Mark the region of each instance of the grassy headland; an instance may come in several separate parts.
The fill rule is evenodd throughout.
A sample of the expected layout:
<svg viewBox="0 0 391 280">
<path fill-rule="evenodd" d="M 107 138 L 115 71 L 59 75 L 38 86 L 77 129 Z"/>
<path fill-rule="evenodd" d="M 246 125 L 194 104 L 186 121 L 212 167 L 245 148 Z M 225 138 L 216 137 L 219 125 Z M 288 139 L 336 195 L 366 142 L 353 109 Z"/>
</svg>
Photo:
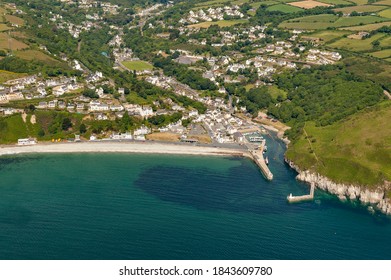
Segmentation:
<svg viewBox="0 0 391 280">
<path fill-rule="evenodd" d="M 336 182 L 349 183 L 370 186 L 381 184 L 386 180 L 391 182 L 391 127 L 388 122 L 391 118 L 391 101 L 384 101 L 376 106 L 366 109 L 351 116 L 341 121 L 328 126 L 320 127 L 315 126 L 314 122 L 306 122 L 303 135 L 289 147 L 286 155 L 303 169 L 308 169 L 321 174 Z"/>
</svg>

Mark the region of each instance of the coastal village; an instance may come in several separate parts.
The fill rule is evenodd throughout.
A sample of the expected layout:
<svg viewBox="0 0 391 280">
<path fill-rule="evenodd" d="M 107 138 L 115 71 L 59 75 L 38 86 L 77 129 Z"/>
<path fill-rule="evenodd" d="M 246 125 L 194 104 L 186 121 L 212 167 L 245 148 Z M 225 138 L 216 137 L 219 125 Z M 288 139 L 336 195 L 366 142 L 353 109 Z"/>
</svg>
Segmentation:
<svg viewBox="0 0 391 280">
<path fill-rule="evenodd" d="M 215 145 L 237 145 L 251 150 L 256 163 L 260 165 L 266 178 L 270 179 L 273 177 L 267 166 L 267 159 L 262 152 L 266 146 L 265 141 L 261 134 L 267 133 L 259 124 L 254 122 L 246 107 L 239 105 L 239 99 L 232 99 L 222 84 L 246 83 L 251 75 L 257 77 L 252 87 L 271 85 L 273 75 L 285 71 L 296 71 L 298 64 L 306 66 L 333 64 L 342 58 L 339 53 L 318 49 L 316 45 L 302 39 L 300 30 L 293 30 L 288 40 L 279 40 L 266 33 L 267 26 L 234 27 L 228 31 L 221 30 L 213 36 L 212 41 L 196 37 L 205 31 L 196 25 L 201 22 L 210 22 L 229 18 L 242 19 L 246 17 L 237 5 L 205 9 L 192 10 L 180 20 L 176 26 L 166 26 L 166 22 L 157 22 L 169 30 L 177 30 L 179 34 L 187 37 L 190 44 L 202 46 L 208 44 L 213 47 L 231 46 L 235 42 L 242 42 L 248 44 L 254 49 L 248 56 L 238 52 L 228 56 L 200 55 L 184 49 L 173 49 L 169 52 L 177 54 L 176 63 L 192 66 L 202 61 L 206 67 L 202 75 L 216 85 L 218 96 L 207 96 L 172 77 L 164 75 L 163 71 L 155 68 L 132 71 L 140 78 L 153 85 L 204 104 L 207 110 L 202 113 L 195 108 L 185 107 L 168 98 L 161 102 L 155 101 L 151 104 L 141 104 L 129 102 L 125 95 L 126 89 L 118 86 L 101 72 L 93 72 L 79 61 L 62 54 L 59 58 L 74 69 L 81 72 L 82 76 L 48 78 L 38 74 L 5 81 L 0 85 L 0 114 L 7 116 L 19 113 L 22 117 L 25 109 L 12 105 L 21 102 L 32 105 L 35 110 L 44 110 L 63 111 L 80 114 L 98 121 L 108 121 L 122 118 L 126 114 L 143 120 L 155 116 L 181 114 L 181 118 L 174 122 L 160 127 L 141 125 L 132 131 L 122 133 L 118 131 L 91 134 L 87 139 L 76 134 L 72 141 L 127 140 L 136 140 L 143 141 L 154 138 L 148 136 L 158 134 L 171 135 L 170 140 L 194 144 L 201 143 Z M 58 29 L 66 30 L 75 38 L 79 38 L 80 34 L 105 25 L 102 17 L 95 11 L 99 8 L 106 14 L 116 15 L 120 7 L 109 3 L 84 0 L 77 5 L 86 11 L 85 21 L 75 23 L 65 20 L 61 14 L 52 14 L 50 19 Z M 110 25 L 112 37 L 109 43 L 110 53 L 101 54 L 114 59 L 114 69 L 127 71 L 126 62 L 136 62 L 141 61 L 124 42 L 124 29 L 133 27 Z M 146 24 L 148 19 L 170 7 L 172 2 L 165 5 L 158 4 L 138 12 L 137 16 L 146 19 L 139 24 L 147 30 L 152 30 L 157 27 L 152 23 Z M 30 145 L 37 141 L 27 138 L 18 140 L 18 145 Z M 87 89 L 94 94 L 94 98 L 80 94 Z M 68 5 L 75 4 L 72 0 L 64 1 Z M 265 115 L 271 124 L 275 119 Z M 165 55 L 166 50 L 161 50 L 158 55 Z M 51 139 L 55 142 L 67 139 Z M 41 46 L 42 50 L 47 51 L 46 46 Z M 165 38 L 164 33 L 156 35 Z M 260 43 L 265 39 L 270 43 Z"/>
<path fill-rule="evenodd" d="M 390 1 L 291 0 L 4 0 L 0 4 L 0 172 L 2 180 L 0 221 L 1 251 L 6 259 L 203 259 L 387 259 L 391 254 L 387 241 L 391 230 L 391 125 L 391 5 Z M 227 278 L 238 274 L 256 277 L 281 273 L 273 265 L 268 267 L 245 267 L 153 268 L 121 266 L 110 272 L 118 275 L 175 274 L 186 276 L 218 275 Z M 381 271 L 376 265 L 362 270 L 352 268 L 350 273 L 366 278 Z M 318 266 L 296 271 L 309 279 L 319 272 Z M 331 274 L 339 274 L 340 270 L 326 269 Z M 287 269 L 285 278 L 292 276 L 292 269 Z"/>
</svg>

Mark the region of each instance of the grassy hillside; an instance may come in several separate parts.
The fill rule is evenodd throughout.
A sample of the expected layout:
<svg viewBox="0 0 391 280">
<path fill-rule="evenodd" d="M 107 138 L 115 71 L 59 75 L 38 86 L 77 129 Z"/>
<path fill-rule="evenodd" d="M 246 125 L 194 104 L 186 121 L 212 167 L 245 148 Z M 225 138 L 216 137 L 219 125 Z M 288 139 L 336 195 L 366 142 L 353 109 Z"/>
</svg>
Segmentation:
<svg viewBox="0 0 391 280">
<path fill-rule="evenodd" d="M 357 113 L 341 121 L 325 127 L 316 127 L 313 122 L 306 122 L 304 129 L 305 133 L 301 137 L 301 138 L 290 146 L 287 152 L 287 157 L 292 160 L 302 168 L 318 172 L 336 182 L 353 183 L 370 186 L 374 186 L 378 184 L 382 184 L 384 180 L 391 181 L 391 127 L 388 122 L 391 118 L 391 101 L 386 101 L 376 106 Z"/>
<path fill-rule="evenodd" d="M 25 76 L 25 74 L 21 73 L 17 73 L 1 70 L 0 71 L 0 84 L 5 82 L 6 81 L 19 78 Z"/>
</svg>

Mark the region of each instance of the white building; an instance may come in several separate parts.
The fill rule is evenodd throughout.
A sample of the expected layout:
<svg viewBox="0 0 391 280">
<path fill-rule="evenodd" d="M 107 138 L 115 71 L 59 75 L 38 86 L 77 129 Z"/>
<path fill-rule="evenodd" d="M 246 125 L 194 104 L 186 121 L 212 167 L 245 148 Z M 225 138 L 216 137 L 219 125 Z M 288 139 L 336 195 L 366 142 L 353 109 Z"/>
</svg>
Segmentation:
<svg viewBox="0 0 391 280">
<path fill-rule="evenodd" d="M 18 139 L 18 145 L 32 145 L 37 144 L 37 143 L 36 139 L 30 138 L 24 138 L 22 139 Z"/>
</svg>

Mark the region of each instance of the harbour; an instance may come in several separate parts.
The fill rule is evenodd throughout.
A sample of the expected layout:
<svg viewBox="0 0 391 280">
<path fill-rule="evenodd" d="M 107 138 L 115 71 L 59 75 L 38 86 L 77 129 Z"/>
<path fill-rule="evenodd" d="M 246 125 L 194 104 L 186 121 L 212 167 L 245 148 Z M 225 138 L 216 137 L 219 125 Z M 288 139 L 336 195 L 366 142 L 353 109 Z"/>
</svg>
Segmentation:
<svg viewBox="0 0 391 280">
<path fill-rule="evenodd" d="M 273 181 L 266 180 L 260 173 L 258 167 L 248 158 L 227 155 L 223 157 L 204 155 L 105 153 L 40 154 L 6 155 L 0 158 L 0 177 L 2 181 L 0 189 L 0 258 L 5 259 L 387 259 L 391 258 L 391 246 L 387 241 L 391 232 L 391 223 L 389 218 L 376 214 L 370 214 L 365 207 L 340 202 L 337 198 L 317 190 L 315 194 L 316 203 L 287 203 L 286 194 L 308 194 L 308 185 L 295 181 L 297 173 L 283 162 L 284 146 L 266 135 L 268 149 L 269 165 L 274 175 Z"/>
<path fill-rule="evenodd" d="M 306 195 L 297 196 L 293 196 L 291 192 L 289 196 L 287 196 L 287 198 L 288 202 L 293 203 L 295 203 L 307 201 L 312 201 L 314 198 L 315 183 L 311 183 L 310 190 L 310 194 Z"/>
</svg>

